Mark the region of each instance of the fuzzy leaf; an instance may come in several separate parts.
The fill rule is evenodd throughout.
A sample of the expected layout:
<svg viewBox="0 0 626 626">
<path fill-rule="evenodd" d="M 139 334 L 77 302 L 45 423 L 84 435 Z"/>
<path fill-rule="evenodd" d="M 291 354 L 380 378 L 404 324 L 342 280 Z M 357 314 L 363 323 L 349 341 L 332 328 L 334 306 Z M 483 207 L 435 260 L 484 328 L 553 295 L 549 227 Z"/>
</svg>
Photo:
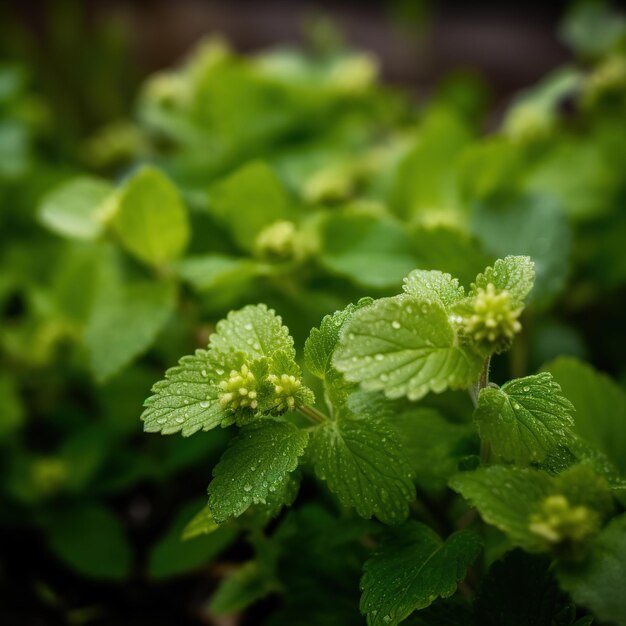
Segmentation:
<svg viewBox="0 0 626 626">
<path fill-rule="evenodd" d="M 357 417 L 344 408 L 336 418 L 321 425 L 313 432 L 309 452 L 317 477 L 326 481 L 330 490 L 335 493 L 344 506 L 353 507 L 361 517 L 369 518 L 373 515 L 385 523 L 394 524 L 402 522 L 408 516 L 408 503 L 414 498 L 415 492 L 411 479 L 410 470 L 397 436 L 392 427 L 382 419 L 367 416 Z"/>
<path fill-rule="evenodd" d="M 535 274 L 533 261 L 527 256 L 508 256 L 503 259 L 498 259 L 492 267 L 486 268 L 484 272 L 478 275 L 469 295 L 475 295 L 477 288 L 486 288 L 491 282 L 499 292 L 505 290 L 510 293 L 513 304 L 522 305 L 533 287 Z"/>
<path fill-rule="evenodd" d="M 145 409 L 141 417 L 144 422 L 144 431 L 170 434 L 180 431 L 183 436 L 189 436 L 200 430 L 209 430 L 219 425 L 228 417 L 218 400 L 218 388 L 209 382 L 209 378 L 215 367 L 215 361 L 207 350 L 197 350 L 195 354 L 181 358 L 178 365 L 167 370 L 164 380 L 157 382 L 152 389 L 153 395 L 144 402 Z"/>
<path fill-rule="evenodd" d="M 576 409 L 574 430 L 582 439 L 595 446 L 606 455 L 621 472 L 626 475 L 626 393 L 609 377 L 590 366 L 572 357 L 561 357 L 546 366 Z"/>
<path fill-rule="evenodd" d="M 306 366 L 309 371 L 320 379 L 324 380 L 331 365 L 331 358 L 339 339 L 341 330 L 344 325 L 352 316 L 355 311 L 374 302 L 371 298 L 363 298 L 356 304 L 351 304 L 344 309 L 324 317 L 319 328 L 313 328 L 305 343 L 304 352 Z"/>
<path fill-rule="evenodd" d="M 209 487 L 209 506 L 216 522 L 220 523 L 230 518 L 241 515 L 252 503 L 266 503 L 268 496 L 282 485 L 288 473 L 296 469 L 299 458 L 304 453 L 308 439 L 308 434 L 290 423 L 271 419 L 265 419 L 253 423 L 241 429 L 240 433 L 232 442 L 213 471 L 214 478 Z"/>
<path fill-rule="evenodd" d="M 560 392 L 560 387 L 549 373 L 540 374 L 513 380 L 498 388 L 488 387 L 482 390 L 474 414 L 482 439 L 489 443 L 493 452 L 504 460 L 524 465 L 544 460 L 547 454 L 558 445 L 566 445 L 571 438 L 571 432 L 574 422 L 571 413 L 573 406 Z"/>
<path fill-rule="evenodd" d="M 480 467 L 474 471 L 460 473 L 450 481 L 451 488 L 459 493 L 478 509 L 483 519 L 506 533 L 513 543 L 531 551 L 540 550 L 543 545 L 541 539 L 530 531 L 529 524 L 530 515 L 536 510 L 537 503 L 552 493 L 551 476 L 541 471 L 503 466 Z"/>
<path fill-rule="evenodd" d="M 434 270 L 429 271 L 425 270 L 413 270 L 404 280 L 403 290 L 409 295 L 419 300 L 434 301 L 438 302 L 444 307 L 448 307 L 454 304 L 463 298 L 465 294 L 464 288 L 460 285 L 458 280 L 454 278 L 449 274 Z"/>
<path fill-rule="evenodd" d="M 446 598 L 454 594 L 458 583 L 465 578 L 469 565 L 476 559 L 482 548 L 481 538 L 472 531 L 457 531 L 444 541 L 426 525 L 415 522 L 409 522 L 394 531 L 389 540 L 383 543 L 364 565 L 364 574 L 361 581 L 362 595 L 360 607 L 362 612 L 367 615 L 368 626 L 394 626 L 406 618 L 414 611 L 427 607 L 440 597 Z"/>
<path fill-rule="evenodd" d="M 254 359 L 262 357 L 270 357 L 278 351 L 283 351 L 295 359 L 295 352 L 292 339 L 287 328 L 282 323 L 282 318 L 264 304 L 257 305 L 250 305 L 229 314 L 225 320 L 221 320 L 217 325 L 216 333 L 211 336 L 209 344 L 211 349 L 223 352 L 237 351 L 243 353 L 250 359 Z"/>
<path fill-rule="evenodd" d="M 187 211 L 175 186 L 156 168 L 146 166 L 142 168 L 128 180 L 119 195 L 117 208 L 113 220 L 113 224 L 123 246 L 139 260 L 152 265 L 162 265 L 178 257 L 186 247 L 189 237 L 189 227 Z"/>
<path fill-rule="evenodd" d="M 356 312 L 342 332 L 342 342 L 336 350 L 333 359 L 334 366 L 344 374 L 347 381 L 360 382 L 364 389 L 375 391 L 382 390 L 390 399 L 405 396 L 412 400 L 417 400 L 431 391 L 439 393 L 448 388 L 461 388 L 469 386 L 478 377 L 483 360 L 476 354 L 458 346 L 455 332 L 449 321 L 444 307 L 438 302 L 419 302 L 407 296 L 399 296 L 392 298 L 384 298 Z"/>
</svg>

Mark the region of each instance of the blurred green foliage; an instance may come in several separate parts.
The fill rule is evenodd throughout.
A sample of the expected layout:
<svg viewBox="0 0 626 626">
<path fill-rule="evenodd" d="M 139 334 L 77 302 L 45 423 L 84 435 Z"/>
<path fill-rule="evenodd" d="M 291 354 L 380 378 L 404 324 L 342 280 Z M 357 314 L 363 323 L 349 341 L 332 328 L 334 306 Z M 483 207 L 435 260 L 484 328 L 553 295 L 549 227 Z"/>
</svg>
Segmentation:
<svg viewBox="0 0 626 626">
<path fill-rule="evenodd" d="M 403 276 L 416 267 L 450 272 L 466 284 L 489 263 L 508 254 L 528 254 L 536 262 L 537 282 L 524 318 L 524 331 L 509 356 L 493 363 L 496 380 L 533 373 L 545 363 L 580 412 L 578 431 L 621 469 L 626 452 L 616 419 L 623 415 L 624 389 L 580 362 L 559 356 L 585 357 L 623 382 L 623 304 L 626 291 L 626 176 L 626 23 L 598 3 L 578 4 L 565 19 L 561 32 L 576 59 L 517 96 L 495 130 L 483 132 L 490 98 L 482 80 L 469 74 L 444 78 L 429 101 L 419 102 L 380 83 L 376 58 L 323 37 L 309 50 L 283 48 L 243 57 L 215 36 L 199 44 L 178 67 L 150 76 L 138 91 L 133 115 L 126 116 L 134 79 L 121 23 L 84 30 L 80 3 L 51 3 L 45 46 L 38 46 L 23 28 L 1 17 L 0 112 L 0 524 L 36 528 L 56 557 L 84 576 L 125 581 L 129 576 L 167 578 L 205 566 L 243 534 L 256 554 L 220 586 L 213 608 L 218 611 L 240 610 L 268 593 L 282 593 L 285 600 L 268 624 L 358 624 L 358 577 L 369 544 L 381 525 L 358 520 L 331 499 L 322 484 L 306 479 L 307 493 L 322 494 L 314 505 L 306 501 L 278 520 L 266 537 L 267 511 L 251 511 L 249 519 L 179 544 L 181 530 L 199 508 L 193 486 L 180 488 L 185 476 L 198 476 L 203 485 L 232 435 L 229 429 L 197 434 L 192 440 L 140 437 L 139 412 L 153 382 L 181 355 L 205 347 L 218 319 L 243 304 L 264 302 L 279 311 L 299 347 L 323 317 L 366 295 L 381 297 L 399 292 Z M 421 401 L 417 418 L 425 443 L 413 440 L 416 481 L 426 509 L 415 514 L 430 525 L 434 507 L 448 532 L 456 510 L 443 486 L 460 462 L 478 452 L 466 419 L 468 402 L 453 391 Z M 171 498 L 159 508 L 161 537 L 152 527 L 147 558 L 131 542 L 131 516 L 120 500 L 155 486 Z M 555 581 L 539 560 L 517 564 L 514 553 L 492 566 L 475 612 L 486 616 L 485 599 L 507 587 L 520 566 Z M 572 571 L 560 572 L 566 588 L 592 607 L 594 591 Z M 543 607 L 552 619 L 566 603 L 556 590 Z M 601 618 L 626 623 L 620 607 L 598 612 Z M 609 537 L 622 529 L 616 521 L 603 532 Z M 606 404 L 594 398 L 597 377 Z M 528 604 L 541 592 L 529 585 Z"/>
</svg>

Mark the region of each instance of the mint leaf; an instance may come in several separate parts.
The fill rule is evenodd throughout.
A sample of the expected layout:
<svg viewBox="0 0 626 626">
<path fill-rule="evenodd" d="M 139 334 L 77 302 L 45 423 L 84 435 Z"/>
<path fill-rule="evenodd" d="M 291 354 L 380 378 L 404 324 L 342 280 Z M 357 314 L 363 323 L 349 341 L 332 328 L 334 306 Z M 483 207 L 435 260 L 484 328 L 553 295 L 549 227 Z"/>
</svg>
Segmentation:
<svg viewBox="0 0 626 626">
<path fill-rule="evenodd" d="M 501 199 L 497 199 L 490 203 L 481 203 L 474 208 L 471 228 L 484 244 L 486 248 L 496 256 L 502 256 L 513 253 L 527 255 L 532 258 L 536 275 L 532 295 L 533 301 L 540 300 L 542 303 L 562 290 L 568 277 L 571 240 L 570 226 L 560 204 L 551 194 L 526 194 L 515 196 L 514 200 L 506 202 Z"/>
<path fill-rule="evenodd" d="M 458 583 L 465 578 L 469 565 L 476 559 L 482 548 L 481 538 L 472 531 L 457 531 L 444 541 L 426 525 L 411 521 L 393 531 L 388 538 L 365 563 L 361 586 L 363 592 L 360 605 L 361 611 L 367 615 L 368 626 L 394 626 L 406 618 L 414 611 L 427 607 L 439 597 L 446 598 L 454 594 Z"/>
<path fill-rule="evenodd" d="M 461 473 L 451 479 L 450 487 L 459 493 L 478 509 L 483 519 L 506 533 L 514 544 L 531 551 L 539 551 L 543 545 L 541 538 L 530 531 L 530 517 L 537 507 L 538 503 L 552 493 L 552 484 L 550 476 L 546 473 L 536 470 L 499 466 L 482 467 L 474 471 Z"/>
<path fill-rule="evenodd" d="M 111 196 L 113 191 L 113 186 L 105 180 L 88 176 L 80 176 L 63 183 L 44 196 L 38 210 L 40 221 L 49 229 L 61 235 L 75 239 L 92 240 L 99 236 L 103 230 L 104 205 Z"/>
<path fill-rule="evenodd" d="M 189 227 L 187 211 L 175 186 L 156 167 L 144 166 L 129 179 L 119 193 L 116 211 L 113 218 L 113 225 L 124 248 L 139 260 L 151 265 L 160 266 L 180 256 L 187 244 L 189 237 Z"/>
<path fill-rule="evenodd" d="M 483 360 L 476 354 L 459 347 L 455 331 L 443 306 L 437 302 L 419 302 L 407 295 L 379 300 L 355 313 L 342 332 L 342 342 L 336 350 L 333 359 L 334 366 L 342 372 L 348 381 L 359 382 L 365 390 L 382 391 L 390 398 L 406 396 L 411 400 L 417 400 L 431 391 L 439 393 L 448 388 L 462 388 L 468 386 L 478 378 Z"/>
<path fill-rule="evenodd" d="M 414 270 L 405 278 L 403 288 L 406 293 L 420 301 L 435 301 L 440 303 L 444 307 L 448 307 L 460 301 L 465 296 L 465 291 L 458 281 L 449 274 L 434 270 Z"/>
<path fill-rule="evenodd" d="M 335 274 L 347 277 L 355 283 L 366 287 L 381 288 L 396 287 L 400 285 L 403 277 L 416 266 L 418 260 L 411 238 L 402 224 L 390 218 L 368 213 L 351 212 L 326 214 L 320 222 L 320 261 L 326 269 Z"/>
<path fill-rule="evenodd" d="M 512 543 L 530 551 L 540 551 L 559 546 L 575 554 L 573 550 L 597 532 L 604 517 L 611 511 L 612 505 L 611 493 L 607 482 L 595 472 L 590 465 L 583 463 L 571 467 L 555 478 L 540 470 L 501 466 L 482 467 L 474 471 L 459 474 L 450 481 L 451 488 L 460 493 L 476 507 L 485 521 L 495 526 L 507 534 Z"/>
<path fill-rule="evenodd" d="M 316 428 L 313 432 L 309 449 L 309 454 L 317 476 L 327 482 L 329 488 L 339 499 L 344 506 L 353 507 L 361 517 L 369 518 L 373 515 L 385 523 L 396 524 L 404 520 L 408 514 L 408 504 L 415 496 L 409 468 L 396 434 L 391 426 L 382 419 L 368 416 L 356 416 L 344 408 L 338 414 L 334 420 L 330 420 Z"/>
<path fill-rule="evenodd" d="M 102 382 L 108 379 L 149 348 L 172 314 L 175 305 L 176 293 L 175 285 L 168 283 L 143 281 L 124 285 L 103 285 L 101 291 L 97 296 L 92 315 L 85 332 L 85 342 L 90 353 L 90 363 L 97 380 Z"/>
<path fill-rule="evenodd" d="M 331 366 L 331 358 L 340 337 L 340 332 L 344 325 L 352 316 L 355 311 L 374 302 L 371 298 L 363 298 L 356 304 L 350 304 L 344 309 L 324 317 L 319 328 L 312 329 L 304 347 L 304 354 L 306 367 L 313 374 L 324 381 Z"/>
<path fill-rule="evenodd" d="M 209 507 L 207 503 L 186 525 L 183 529 L 181 539 L 184 541 L 203 535 L 211 533 L 221 527 L 214 520 Z"/>
<path fill-rule="evenodd" d="M 622 474 L 626 475 L 626 392 L 606 375 L 596 370 L 591 366 L 572 357 L 561 357 L 544 367 L 552 374 L 576 409 L 574 431 L 583 439 L 603 452 Z"/>
<path fill-rule="evenodd" d="M 262 304 L 245 306 L 242 310 L 229 313 L 226 319 L 218 322 L 215 334 L 210 337 L 209 345 L 212 350 L 227 352 L 237 351 L 243 353 L 250 359 L 269 357 L 280 350 L 295 359 L 295 351 L 289 331 L 282 323 L 281 317 L 276 315 L 275 311 Z"/>
<path fill-rule="evenodd" d="M 425 269 L 434 268 L 458 278 L 462 284 L 470 284 L 481 270 L 494 258 L 485 252 L 479 239 L 467 233 L 464 227 L 445 224 L 421 224 L 411 228 L 411 237 L 417 251 L 418 261 L 416 266 Z"/>
<path fill-rule="evenodd" d="M 289 197 L 271 168 L 265 163 L 257 161 L 245 165 L 214 185 L 210 191 L 210 208 L 221 221 L 228 225 L 237 244 L 246 250 L 252 250 L 257 237 L 263 228 L 277 221 L 293 218 Z"/>
<path fill-rule="evenodd" d="M 148 568 L 148 573 L 151 578 L 162 579 L 180 575 L 210 564 L 213 558 L 230 546 L 238 536 L 240 530 L 234 525 L 224 525 L 205 535 L 199 535 L 187 541 L 183 541 L 181 537 L 189 518 L 198 507 L 198 501 L 196 500 L 186 505 L 178 512 L 165 532 L 152 547 L 149 557 Z"/>
<path fill-rule="evenodd" d="M 187 257 L 175 263 L 174 268 L 180 277 L 199 292 L 218 289 L 232 290 L 234 285 L 249 284 L 260 272 L 259 264 L 249 259 L 233 257 L 217 254 Z"/>
<path fill-rule="evenodd" d="M 240 433 L 232 442 L 213 471 L 214 478 L 209 487 L 209 506 L 215 520 L 219 523 L 242 514 L 252 504 L 266 502 L 270 494 L 282 484 L 288 474 L 297 468 L 299 458 L 304 453 L 308 439 L 308 434 L 290 423 L 271 419 L 265 419 L 253 423 L 241 429 Z"/>
<path fill-rule="evenodd" d="M 626 515 L 623 514 L 610 522 L 595 539 L 591 546 L 589 556 L 581 563 L 560 564 L 557 570 L 557 577 L 562 587 L 570 593 L 577 603 L 590 609 L 602 622 L 613 623 L 621 625 L 626 624 L 626 596 L 624 592 L 624 582 L 626 578 Z"/>
<path fill-rule="evenodd" d="M 574 422 L 571 413 L 574 408 L 570 402 L 561 395 L 559 386 L 550 374 L 544 373 L 510 381 L 500 388 L 488 387 L 481 390 L 474 416 L 482 439 L 490 444 L 493 453 L 506 461 L 527 465 L 533 462 L 543 461 L 548 453 L 557 446 L 566 444 L 571 438 L 571 432 Z"/>
<path fill-rule="evenodd" d="M 243 610 L 255 602 L 275 591 L 280 591 L 280 586 L 269 568 L 259 561 L 248 561 L 233 573 L 222 581 L 212 596 L 210 607 L 211 612 L 216 615 L 232 614 Z"/>
<path fill-rule="evenodd" d="M 180 431 L 183 436 L 189 436 L 200 430 L 209 430 L 221 424 L 227 419 L 228 414 L 219 402 L 219 388 L 211 383 L 209 377 L 214 375 L 214 370 L 220 368 L 221 363 L 216 364 L 215 360 L 207 350 L 197 350 L 194 355 L 182 357 L 178 365 L 167 370 L 164 380 L 157 382 L 152 389 L 153 395 L 144 402 L 145 409 L 141 417 L 146 432 L 160 432 L 164 434 L 171 434 Z"/>
<path fill-rule="evenodd" d="M 425 489 L 440 489 L 445 487 L 450 477 L 458 471 L 458 464 L 463 457 L 478 453 L 479 444 L 475 429 L 471 424 L 450 422 L 435 409 L 420 407 L 393 414 L 393 423 L 397 430 L 416 484 Z"/>
<path fill-rule="evenodd" d="M 496 260 L 493 267 L 489 267 L 476 277 L 476 281 L 471 287 L 470 296 L 475 296 L 478 288 L 487 289 L 488 284 L 493 284 L 497 291 L 506 291 L 510 294 L 513 304 L 522 305 L 533 287 L 535 274 L 533 261 L 527 256 L 508 256 L 503 259 Z"/>
</svg>

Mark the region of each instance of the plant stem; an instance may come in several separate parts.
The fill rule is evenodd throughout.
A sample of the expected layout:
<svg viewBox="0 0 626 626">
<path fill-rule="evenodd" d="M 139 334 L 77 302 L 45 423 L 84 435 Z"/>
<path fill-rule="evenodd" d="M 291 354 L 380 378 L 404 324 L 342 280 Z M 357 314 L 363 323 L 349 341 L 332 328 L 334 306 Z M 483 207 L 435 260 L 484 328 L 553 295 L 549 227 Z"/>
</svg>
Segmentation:
<svg viewBox="0 0 626 626">
<path fill-rule="evenodd" d="M 489 385 L 489 374 L 491 355 L 485 358 L 480 376 L 475 386 L 469 391 L 475 408 L 477 405 L 480 391 Z M 485 464 L 488 462 L 490 454 L 490 445 L 483 440 L 481 440 L 480 455 L 481 463 Z"/>
<path fill-rule="evenodd" d="M 297 407 L 297 411 L 305 416 L 314 423 L 319 424 L 324 423 L 330 419 L 327 416 L 318 410 L 310 406 L 306 405 L 301 405 Z"/>
</svg>

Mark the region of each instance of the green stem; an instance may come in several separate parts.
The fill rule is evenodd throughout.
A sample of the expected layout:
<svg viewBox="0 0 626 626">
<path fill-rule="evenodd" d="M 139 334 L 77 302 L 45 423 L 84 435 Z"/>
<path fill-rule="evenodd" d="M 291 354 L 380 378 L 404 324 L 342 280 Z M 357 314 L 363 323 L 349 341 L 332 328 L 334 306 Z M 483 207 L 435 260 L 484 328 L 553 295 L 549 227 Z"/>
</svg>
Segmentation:
<svg viewBox="0 0 626 626">
<path fill-rule="evenodd" d="M 301 405 L 297 407 L 297 411 L 312 421 L 317 424 L 322 424 L 329 420 L 327 416 L 318 410 L 310 406 L 306 405 Z"/>
<path fill-rule="evenodd" d="M 489 385 L 489 374 L 491 355 L 485 358 L 480 376 L 477 382 L 471 390 L 470 388 L 470 393 L 474 406 L 477 407 L 480 391 Z M 488 462 L 490 454 L 490 447 L 488 443 L 481 439 L 481 444 L 480 453 L 481 463 L 485 464 Z"/>
</svg>

